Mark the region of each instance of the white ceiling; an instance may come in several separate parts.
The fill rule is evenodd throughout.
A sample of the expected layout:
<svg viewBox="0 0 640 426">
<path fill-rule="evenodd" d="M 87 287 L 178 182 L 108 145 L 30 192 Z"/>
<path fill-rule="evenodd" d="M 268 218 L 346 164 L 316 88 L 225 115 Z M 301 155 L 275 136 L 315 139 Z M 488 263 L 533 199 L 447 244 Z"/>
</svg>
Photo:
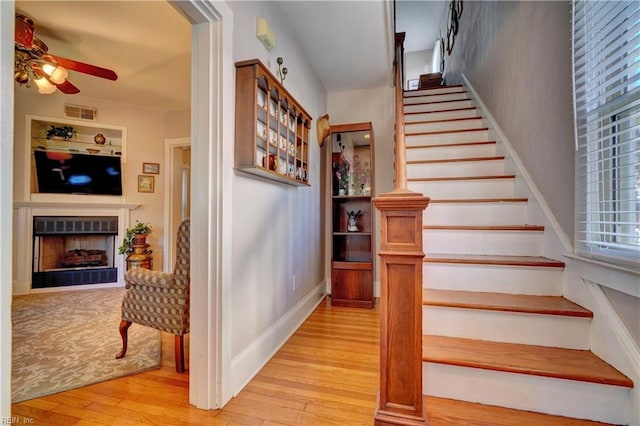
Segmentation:
<svg viewBox="0 0 640 426">
<path fill-rule="evenodd" d="M 16 10 L 33 18 L 36 24 L 36 33 L 49 47 L 49 53 L 115 70 L 119 77 L 116 82 L 89 76 L 71 70 L 69 80 L 81 90 L 79 96 L 118 101 L 125 99 L 130 105 L 160 111 L 186 110 L 190 108 L 191 24 L 166 1 L 16 1 Z M 392 45 L 391 26 L 387 31 L 389 3 L 381 0 L 353 1 L 284 1 L 276 3 L 327 91 L 340 91 L 389 85 L 391 81 Z M 407 31 L 407 51 L 429 49 L 434 45 L 436 32 L 427 28 L 440 17 L 444 2 L 402 0 L 398 6 L 398 31 Z M 431 33 L 431 37 L 419 37 L 423 33 Z"/>
<path fill-rule="evenodd" d="M 48 46 L 52 54 L 114 70 L 119 75 L 116 82 L 71 71 L 68 80 L 80 89 L 79 95 L 66 95 L 70 100 L 77 96 L 118 101 L 125 99 L 130 105 L 160 111 L 184 110 L 190 108 L 191 24 L 170 5 L 164 1 L 16 1 L 16 11 L 25 13 L 35 21 L 36 33 Z M 15 90 L 30 90 L 19 87 Z"/>
<path fill-rule="evenodd" d="M 405 51 L 410 52 L 433 49 L 436 40 L 438 36 L 438 25 L 442 14 L 448 3 L 447 1 L 403 0 L 397 0 L 396 9 L 397 22 L 396 27 L 396 32 L 405 32 Z"/>
</svg>

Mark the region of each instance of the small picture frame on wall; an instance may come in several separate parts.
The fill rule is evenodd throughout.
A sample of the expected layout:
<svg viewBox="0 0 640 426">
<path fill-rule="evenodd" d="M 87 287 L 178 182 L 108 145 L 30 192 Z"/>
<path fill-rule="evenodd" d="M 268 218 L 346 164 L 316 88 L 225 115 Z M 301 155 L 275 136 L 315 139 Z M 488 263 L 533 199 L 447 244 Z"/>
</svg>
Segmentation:
<svg viewBox="0 0 640 426">
<path fill-rule="evenodd" d="M 154 176 L 142 175 L 138 175 L 138 192 L 145 193 L 153 193 L 154 191 Z"/>
<path fill-rule="evenodd" d="M 408 86 L 407 90 L 417 90 L 419 87 L 419 79 L 410 79 L 412 80 L 408 80 Z"/>
<path fill-rule="evenodd" d="M 143 168 L 142 172 L 145 174 L 152 174 L 156 175 L 159 174 L 159 170 L 160 164 L 158 163 L 151 163 L 143 162 Z"/>
</svg>

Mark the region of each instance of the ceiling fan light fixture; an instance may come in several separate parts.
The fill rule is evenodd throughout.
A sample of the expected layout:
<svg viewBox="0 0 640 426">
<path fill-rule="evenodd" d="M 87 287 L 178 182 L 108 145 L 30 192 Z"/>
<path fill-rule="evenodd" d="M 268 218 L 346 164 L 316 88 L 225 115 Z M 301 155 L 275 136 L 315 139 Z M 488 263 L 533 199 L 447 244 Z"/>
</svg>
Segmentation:
<svg viewBox="0 0 640 426">
<path fill-rule="evenodd" d="M 49 82 L 46 78 L 42 77 L 40 78 L 34 78 L 35 83 L 38 88 L 38 92 L 41 94 L 50 94 L 54 93 L 57 89 L 57 87 L 53 84 Z"/>
<path fill-rule="evenodd" d="M 42 66 L 42 70 L 49 76 L 49 80 L 54 84 L 61 84 L 65 81 L 68 76 L 68 71 L 63 67 L 48 63 L 44 63 Z"/>
</svg>

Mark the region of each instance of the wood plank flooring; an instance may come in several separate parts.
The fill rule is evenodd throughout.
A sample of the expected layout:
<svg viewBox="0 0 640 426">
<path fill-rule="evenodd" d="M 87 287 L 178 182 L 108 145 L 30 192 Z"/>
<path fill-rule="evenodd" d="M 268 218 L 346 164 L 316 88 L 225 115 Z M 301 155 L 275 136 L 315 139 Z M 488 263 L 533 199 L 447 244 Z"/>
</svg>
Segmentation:
<svg viewBox="0 0 640 426">
<path fill-rule="evenodd" d="M 378 386 L 379 338 L 379 309 L 333 308 L 326 299 L 301 327 L 240 394 L 220 410 L 200 410 L 188 404 L 188 374 L 176 374 L 173 362 L 173 336 L 163 336 L 163 365 L 161 369 L 93 385 L 12 405 L 12 415 L 32 419 L 35 425 L 228 425 L 372 425 Z M 471 425 L 590 425 L 594 423 L 539 414 L 427 397 L 430 426 Z M 188 354 L 188 338 L 185 343 Z"/>
</svg>

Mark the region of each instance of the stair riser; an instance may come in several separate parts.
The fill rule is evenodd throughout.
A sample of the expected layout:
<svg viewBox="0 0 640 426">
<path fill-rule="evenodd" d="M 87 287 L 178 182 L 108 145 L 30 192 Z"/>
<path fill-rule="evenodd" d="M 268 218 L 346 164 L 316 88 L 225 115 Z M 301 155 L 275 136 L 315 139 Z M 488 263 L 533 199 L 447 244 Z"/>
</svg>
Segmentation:
<svg viewBox="0 0 640 426">
<path fill-rule="evenodd" d="M 416 96 L 408 97 L 403 100 L 404 105 L 409 105 L 423 103 L 427 103 L 447 101 L 460 100 L 469 100 L 469 94 L 465 92 L 458 92 L 460 93 L 438 94 L 432 94 L 420 96 Z"/>
<path fill-rule="evenodd" d="M 423 223 L 426 225 L 457 225 L 461 224 L 470 225 L 502 225 L 506 223 L 526 223 L 526 203 L 515 203 L 500 202 L 496 203 L 472 203 L 466 204 L 454 203 L 448 204 L 432 203 L 424 210 L 423 217 Z"/>
<path fill-rule="evenodd" d="M 483 145 L 470 145 L 432 148 L 414 148 L 406 150 L 406 157 L 407 161 L 433 160 L 440 159 L 479 157 L 495 156 L 495 144 L 485 144 Z"/>
<path fill-rule="evenodd" d="M 407 164 L 407 177 L 412 178 L 456 177 L 470 176 L 491 176 L 504 174 L 504 160 L 486 160 L 484 161 L 473 161 L 453 162 L 441 163 L 419 164 Z"/>
<path fill-rule="evenodd" d="M 423 334 L 427 334 L 512 343 L 557 347 L 572 349 L 589 349 L 590 335 L 590 320 L 586 318 L 581 318 L 561 316 L 484 310 L 442 307 L 425 305 L 423 309 Z"/>
<path fill-rule="evenodd" d="M 471 100 L 466 100 L 462 101 L 457 101 L 441 103 L 422 104 L 416 105 L 407 105 L 403 107 L 404 114 L 405 113 L 423 112 L 447 110 L 472 107 L 474 106 Z"/>
<path fill-rule="evenodd" d="M 617 424 L 628 424 L 627 414 L 628 410 L 629 392 L 626 388 L 550 378 L 431 363 L 423 363 L 423 393 L 427 395 L 462 400 L 523 410 L 532 411 Z"/>
<path fill-rule="evenodd" d="M 439 88 L 433 88 L 420 90 L 410 91 L 404 92 L 404 98 L 419 96 L 434 94 L 452 93 L 464 91 L 464 87 L 443 87 Z"/>
<path fill-rule="evenodd" d="M 433 132 L 444 131 L 471 129 L 479 128 L 484 126 L 482 119 L 478 118 L 473 119 L 449 121 L 441 121 L 430 123 L 405 123 L 405 133 Z"/>
<path fill-rule="evenodd" d="M 542 232 L 498 231 L 423 230 L 423 248 L 425 253 L 438 253 L 488 255 L 533 256 L 541 256 L 541 240 Z"/>
<path fill-rule="evenodd" d="M 412 191 L 424 194 L 424 195 L 435 199 L 472 198 L 499 198 L 512 197 L 514 194 L 514 179 L 497 179 L 495 180 L 478 180 L 415 182 L 411 182 L 407 185 Z M 428 205 L 427 209 L 432 208 Z"/>
<path fill-rule="evenodd" d="M 477 117 L 479 112 L 475 109 L 461 109 L 463 110 L 458 110 L 439 112 L 435 112 L 415 114 L 406 114 L 404 118 L 405 124 L 426 121 L 451 120 L 451 119 L 468 118 Z"/>
<path fill-rule="evenodd" d="M 490 141 L 488 131 L 484 130 L 470 130 L 468 131 L 449 133 L 440 133 L 424 135 L 409 135 L 407 132 L 406 141 L 407 146 L 438 145 L 449 144 Z"/>
<path fill-rule="evenodd" d="M 559 268 L 535 267 L 523 267 L 503 265 L 469 264 L 449 264 L 424 262 L 423 267 L 423 287 L 434 289 L 489 292 L 557 296 L 562 295 L 562 279 L 563 269 Z"/>
</svg>

